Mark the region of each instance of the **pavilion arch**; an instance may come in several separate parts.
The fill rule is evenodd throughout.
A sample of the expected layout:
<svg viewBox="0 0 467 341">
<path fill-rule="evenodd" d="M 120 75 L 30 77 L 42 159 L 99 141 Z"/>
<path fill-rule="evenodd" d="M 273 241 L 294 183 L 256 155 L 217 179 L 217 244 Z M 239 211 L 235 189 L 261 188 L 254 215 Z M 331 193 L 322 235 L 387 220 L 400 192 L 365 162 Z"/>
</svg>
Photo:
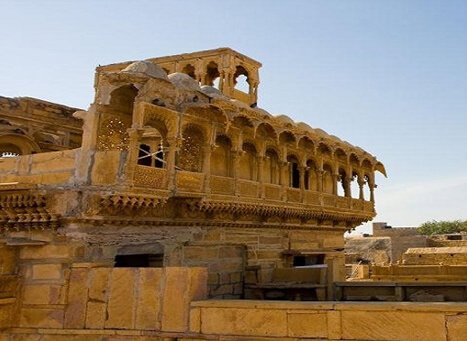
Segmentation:
<svg viewBox="0 0 467 341">
<path fill-rule="evenodd" d="M 334 155 L 335 159 L 339 161 L 340 163 L 345 164 L 348 162 L 348 158 L 347 154 L 342 148 L 338 147 L 337 147 L 334 152 Z"/>
<path fill-rule="evenodd" d="M 297 156 L 293 154 L 289 154 L 288 156 L 287 154 L 287 160 L 289 167 L 288 166 L 289 183 L 289 187 L 296 188 L 300 188 L 300 173 L 302 169 L 302 167 L 300 167 L 300 160 Z"/>
<path fill-rule="evenodd" d="M 231 154 L 232 148 L 232 142 L 230 138 L 224 134 L 216 135 L 215 143 L 215 147 L 211 154 L 211 174 L 218 176 L 228 177 L 232 176 L 232 168 L 231 170 L 232 160 Z"/>
<path fill-rule="evenodd" d="M 371 161 L 367 160 L 369 159 L 364 159 L 361 164 L 361 167 L 365 169 L 366 170 L 371 170 L 373 169 L 373 165 L 372 165 Z"/>
<path fill-rule="evenodd" d="M 257 126 L 255 132 L 255 136 L 260 138 L 276 140 L 278 136 L 276 131 L 270 123 L 263 122 Z"/>
<path fill-rule="evenodd" d="M 248 117 L 244 115 L 237 115 L 233 117 L 231 121 L 233 126 L 237 127 L 238 128 L 243 129 L 247 127 L 250 128 L 254 128 L 254 125 L 251 119 Z"/>
<path fill-rule="evenodd" d="M 363 199 L 369 201 L 371 197 L 371 193 L 372 179 L 370 173 L 366 172 L 363 175 L 364 184 L 363 187 Z"/>
<path fill-rule="evenodd" d="M 300 149 L 309 154 L 314 154 L 315 150 L 315 144 L 313 140 L 307 136 L 304 136 L 300 138 L 298 144 L 299 149 Z"/>
<path fill-rule="evenodd" d="M 271 147 L 267 147 L 265 153 L 265 160 L 263 166 L 263 180 L 265 183 L 278 184 L 280 183 L 280 161 L 279 154 L 275 148 Z"/>
<path fill-rule="evenodd" d="M 304 173 L 305 179 L 305 190 L 317 191 L 321 189 L 318 188 L 319 181 L 318 180 L 318 164 L 315 160 L 310 158 L 306 161 L 305 174 Z"/>
<path fill-rule="evenodd" d="M 217 63 L 213 61 L 210 61 L 206 66 L 206 73 L 204 82 L 206 85 L 213 86 L 217 88 L 219 88 L 219 83 L 220 75 L 219 68 Z"/>
<path fill-rule="evenodd" d="M 129 84 L 120 87 L 112 91 L 110 97 L 109 106 L 111 110 L 119 113 L 126 114 L 131 116 L 133 112 L 134 105 L 135 99 L 138 94 L 138 90 L 133 84 Z"/>
<path fill-rule="evenodd" d="M 234 88 L 237 90 L 247 93 L 249 93 L 250 84 L 249 73 L 247 69 L 242 65 L 238 65 L 237 67 L 236 65 L 236 70 L 233 76 L 233 80 Z"/>
<path fill-rule="evenodd" d="M 206 136 L 202 128 L 197 125 L 191 124 L 186 124 L 182 131 L 182 143 L 178 155 L 177 165 L 179 169 L 184 171 L 199 172 L 203 172 L 204 152 L 204 147 L 206 144 Z"/>
<path fill-rule="evenodd" d="M 185 65 L 184 65 L 181 71 L 181 72 L 186 74 L 190 76 L 192 78 L 196 80 L 196 76 L 195 67 L 191 64 L 187 64 Z"/>
<path fill-rule="evenodd" d="M 322 176 L 323 176 L 322 180 L 323 192 L 326 193 L 330 194 L 334 194 L 334 190 L 335 186 L 334 181 L 333 170 L 331 165 L 327 163 L 326 162 L 323 166 L 323 172 Z"/>
<path fill-rule="evenodd" d="M 358 182 L 360 176 L 357 170 L 352 170 L 351 176 L 350 181 L 351 179 L 350 186 L 350 196 L 355 199 L 360 199 L 360 188 Z"/>
<path fill-rule="evenodd" d="M 349 157 L 349 162 L 350 164 L 354 170 L 358 169 L 360 166 L 360 162 L 358 157 L 355 153 L 351 153 Z"/>
<path fill-rule="evenodd" d="M 31 154 L 41 152 L 40 148 L 35 141 L 28 137 L 28 136 L 11 133 L 0 135 L 0 156 L 5 155 L 14 156 Z"/>
<path fill-rule="evenodd" d="M 318 151 L 321 156 L 331 158 L 333 154 L 332 151 L 331 147 L 323 142 L 320 142 L 317 148 Z"/>
<path fill-rule="evenodd" d="M 295 136 L 292 132 L 285 130 L 286 131 L 282 131 L 279 135 L 279 143 L 282 144 L 295 144 L 297 141 Z"/>
<path fill-rule="evenodd" d="M 238 174 L 239 178 L 243 179 L 252 180 L 257 180 L 257 149 L 253 143 L 249 142 L 244 142 L 242 146 L 242 154 L 239 161 L 239 165 Z"/>
</svg>

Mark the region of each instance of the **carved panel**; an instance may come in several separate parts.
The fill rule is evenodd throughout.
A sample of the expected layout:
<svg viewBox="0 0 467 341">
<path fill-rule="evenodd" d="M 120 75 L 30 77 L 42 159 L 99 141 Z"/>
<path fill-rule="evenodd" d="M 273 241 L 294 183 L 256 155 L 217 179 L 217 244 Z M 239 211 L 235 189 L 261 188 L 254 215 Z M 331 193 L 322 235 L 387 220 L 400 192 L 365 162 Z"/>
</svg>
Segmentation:
<svg viewBox="0 0 467 341">
<path fill-rule="evenodd" d="M 337 197 L 335 195 L 329 194 L 324 194 L 324 193 L 322 194 L 323 202 L 324 206 L 330 206 L 335 207 L 336 205 L 336 201 Z"/>
<path fill-rule="evenodd" d="M 233 195 L 235 191 L 235 183 L 233 178 L 224 177 L 218 176 L 211 176 L 211 183 L 210 181 L 211 188 L 211 192 L 215 194 L 226 194 Z"/>
<path fill-rule="evenodd" d="M 202 173 L 183 171 L 178 171 L 176 174 L 176 182 L 177 190 L 181 191 L 192 192 L 201 192 L 203 186 L 204 174 Z"/>
<path fill-rule="evenodd" d="M 97 149 L 102 151 L 117 150 L 126 150 L 128 146 L 128 142 L 129 138 L 127 132 L 127 130 L 130 126 L 129 122 L 123 122 L 121 118 L 116 117 L 108 116 L 101 121 L 98 132 L 97 139 Z"/>
<path fill-rule="evenodd" d="M 163 189 L 167 187 L 167 170 L 159 168 L 137 165 L 135 169 L 134 181 L 136 186 L 148 187 L 152 188 Z"/>
<path fill-rule="evenodd" d="M 290 202 L 301 202 L 300 195 L 300 189 L 290 188 L 288 188 L 287 191 L 287 201 Z"/>
<path fill-rule="evenodd" d="M 241 196 L 254 197 L 258 197 L 258 183 L 253 181 L 243 180 L 238 180 L 237 184 L 238 188 L 239 195 Z"/>
<path fill-rule="evenodd" d="M 337 197 L 337 207 L 340 208 L 348 209 L 349 207 L 349 198 L 345 197 Z"/>
<path fill-rule="evenodd" d="M 319 192 L 311 191 L 305 191 L 304 200 L 306 204 L 313 205 L 321 205 L 320 197 L 320 193 Z"/>
<path fill-rule="evenodd" d="M 281 186 L 277 185 L 265 184 L 264 186 L 265 198 L 269 200 L 281 200 Z"/>
<path fill-rule="evenodd" d="M 364 208 L 365 211 L 373 212 L 374 210 L 374 203 L 370 201 L 365 201 L 363 202 Z"/>
<path fill-rule="evenodd" d="M 363 201 L 362 201 L 358 199 L 352 199 L 352 209 L 357 210 L 363 210 Z"/>
</svg>

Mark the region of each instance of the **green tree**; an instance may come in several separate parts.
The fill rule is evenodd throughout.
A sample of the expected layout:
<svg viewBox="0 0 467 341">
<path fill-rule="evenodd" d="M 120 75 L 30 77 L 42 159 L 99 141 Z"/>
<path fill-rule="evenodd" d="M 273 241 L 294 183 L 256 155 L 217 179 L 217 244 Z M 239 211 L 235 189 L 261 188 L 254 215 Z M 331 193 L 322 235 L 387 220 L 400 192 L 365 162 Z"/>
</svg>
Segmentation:
<svg viewBox="0 0 467 341">
<path fill-rule="evenodd" d="M 447 234 L 452 233 L 467 232 L 467 221 L 458 220 L 450 221 L 440 221 L 432 220 L 424 223 L 419 226 L 416 230 L 421 234 L 426 235 Z"/>
</svg>

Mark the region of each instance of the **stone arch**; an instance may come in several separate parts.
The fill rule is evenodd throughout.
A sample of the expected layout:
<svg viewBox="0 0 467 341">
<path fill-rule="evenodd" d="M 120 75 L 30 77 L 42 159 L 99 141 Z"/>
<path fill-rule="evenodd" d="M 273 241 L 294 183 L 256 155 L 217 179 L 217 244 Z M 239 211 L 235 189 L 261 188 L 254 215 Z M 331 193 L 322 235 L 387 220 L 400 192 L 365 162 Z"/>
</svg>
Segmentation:
<svg viewBox="0 0 467 341">
<path fill-rule="evenodd" d="M 384 165 L 380 162 L 378 161 L 373 167 L 374 171 L 377 171 L 384 175 L 386 178 L 387 176 L 386 171 Z"/>
<path fill-rule="evenodd" d="M 164 122 L 153 118 L 151 121 L 147 122 L 147 126 L 144 127 L 144 131 L 139 142 L 138 153 L 138 165 L 150 166 L 158 168 L 166 168 L 166 152 L 168 148 L 167 137 L 167 128 L 164 123 Z"/>
<path fill-rule="evenodd" d="M 332 154 L 332 149 L 330 146 L 323 142 L 320 142 L 318 146 L 318 151 L 321 156 L 324 157 L 332 158 L 333 152 Z"/>
<path fill-rule="evenodd" d="M 204 83 L 207 85 L 212 86 L 218 89 L 219 89 L 220 72 L 219 71 L 218 65 L 215 61 L 210 61 L 206 66 L 206 71 Z"/>
<path fill-rule="evenodd" d="M 40 148 L 36 142 L 28 136 L 11 133 L 0 135 L 0 155 L 16 156 L 20 155 L 24 155 L 41 152 Z"/>
<path fill-rule="evenodd" d="M 245 93 L 249 93 L 250 85 L 249 73 L 247 69 L 242 65 L 237 65 L 239 66 L 236 66 L 235 72 L 233 76 L 233 80 L 234 88 Z"/>
<path fill-rule="evenodd" d="M 337 147 L 334 152 L 334 157 L 338 162 L 342 164 L 346 164 L 348 162 L 348 158 L 347 153 L 342 149 L 343 148 Z"/>
<path fill-rule="evenodd" d="M 284 131 L 282 131 L 279 135 L 279 143 L 282 144 L 295 144 L 297 140 L 296 139 L 295 135 L 291 132 L 286 130 Z"/>
<path fill-rule="evenodd" d="M 231 121 L 233 126 L 242 129 L 246 127 L 251 128 L 255 127 L 251 119 L 248 117 L 244 115 L 241 114 L 234 117 L 233 117 Z"/>
<path fill-rule="evenodd" d="M 294 154 L 290 154 L 288 155 L 287 156 L 287 160 L 289 167 L 288 166 L 289 183 L 289 187 L 296 188 L 300 188 L 300 174 L 301 170 L 299 158 Z"/>
<path fill-rule="evenodd" d="M 298 144 L 299 149 L 303 150 L 306 154 L 314 154 L 315 144 L 313 140 L 307 136 L 303 136 L 299 139 Z"/>
<path fill-rule="evenodd" d="M 111 92 L 110 97 L 109 106 L 112 111 L 121 113 L 126 114 L 132 115 L 134 106 L 135 99 L 138 94 L 138 89 L 132 84 L 128 84 L 122 86 L 115 89 Z"/>
<path fill-rule="evenodd" d="M 326 193 L 330 194 L 334 194 L 334 181 L 333 170 L 331 165 L 327 163 L 326 162 L 323 166 L 323 177 L 322 181 L 323 187 L 323 192 Z"/>
<path fill-rule="evenodd" d="M 320 190 L 318 188 L 319 181 L 318 183 L 318 163 L 313 159 L 308 159 L 306 162 L 305 175 L 304 173 L 305 179 L 305 189 L 307 190 L 316 191 Z"/>
<path fill-rule="evenodd" d="M 253 143 L 249 142 L 244 142 L 242 146 L 242 154 L 239 161 L 239 167 L 238 171 L 239 175 L 239 178 L 251 180 L 257 180 L 257 148 Z"/>
<path fill-rule="evenodd" d="M 256 127 L 255 132 L 255 136 L 260 138 L 276 140 L 278 135 L 277 134 L 276 130 L 269 123 L 263 122 Z"/>
<path fill-rule="evenodd" d="M 188 63 L 189 64 L 184 65 L 181 71 L 181 72 L 186 74 L 190 76 L 192 78 L 196 80 L 196 72 L 195 68 L 192 64 Z"/>
<path fill-rule="evenodd" d="M 181 170 L 195 172 L 202 172 L 203 163 L 204 159 L 204 151 L 203 149 L 206 144 L 206 136 L 203 130 L 200 126 L 192 124 L 186 124 L 183 129 L 182 134 L 182 143 L 178 155 L 177 165 Z"/>
<path fill-rule="evenodd" d="M 231 168 L 232 160 L 231 156 L 232 144 L 231 140 L 227 135 L 221 134 L 216 136 L 215 143 L 215 147 L 211 154 L 211 174 L 219 176 L 230 177 L 231 175 Z"/>
<path fill-rule="evenodd" d="M 265 153 L 265 159 L 263 167 L 263 180 L 265 183 L 278 184 L 280 183 L 280 171 L 279 154 L 275 148 L 271 147 L 267 147 Z"/>
</svg>

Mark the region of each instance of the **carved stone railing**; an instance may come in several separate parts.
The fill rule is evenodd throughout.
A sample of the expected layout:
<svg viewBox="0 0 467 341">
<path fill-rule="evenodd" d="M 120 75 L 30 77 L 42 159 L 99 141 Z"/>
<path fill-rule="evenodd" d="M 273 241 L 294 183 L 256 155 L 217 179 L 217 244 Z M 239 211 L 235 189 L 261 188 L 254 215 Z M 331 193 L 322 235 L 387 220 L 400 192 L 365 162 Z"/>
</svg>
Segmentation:
<svg viewBox="0 0 467 341">
<path fill-rule="evenodd" d="M 281 200 L 281 196 L 282 188 L 280 185 L 266 184 L 264 184 L 264 195 L 265 199 L 270 200 L 277 200 L 277 201 Z"/>
<path fill-rule="evenodd" d="M 320 193 L 316 191 L 305 191 L 304 194 L 304 203 L 310 205 L 321 205 L 321 193 Z"/>
<path fill-rule="evenodd" d="M 300 203 L 301 201 L 301 190 L 296 188 L 288 188 L 287 191 L 287 201 L 289 202 L 296 203 Z"/>
<path fill-rule="evenodd" d="M 184 192 L 191 192 L 198 193 L 202 192 L 203 188 L 204 180 L 204 174 L 195 172 L 183 171 L 176 171 L 176 187 L 177 191 Z"/>
<path fill-rule="evenodd" d="M 335 195 L 326 193 L 321 193 L 322 197 L 322 201 L 324 206 L 327 206 L 336 207 L 337 198 L 339 198 Z"/>
<path fill-rule="evenodd" d="M 356 210 L 364 211 L 362 210 L 364 210 L 364 201 L 363 201 L 359 199 L 353 199 L 352 197 L 351 204 L 351 209 Z"/>
<path fill-rule="evenodd" d="M 259 195 L 259 190 L 258 192 L 259 187 L 259 183 L 255 181 L 242 179 L 238 179 L 237 182 L 237 192 L 239 196 L 252 197 L 257 198 Z"/>
<path fill-rule="evenodd" d="M 350 207 L 350 200 L 351 198 L 346 197 L 342 197 L 338 196 L 336 199 L 336 207 L 338 208 L 349 209 Z"/>
<path fill-rule="evenodd" d="M 233 178 L 218 176 L 211 176 L 210 184 L 211 188 L 211 193 L 216 194 L 234 195 L 235 193 L 235 181 Z"/>
<path fill-rule="evenodd" d="M 135 186 L 147 187 L 151 188 L 160 189 L 165 189 L 167 186 L 167 170 L 165 169 L 146 166 L 138 165 L 135 167 L 134 182 Z"/>
</svg>

